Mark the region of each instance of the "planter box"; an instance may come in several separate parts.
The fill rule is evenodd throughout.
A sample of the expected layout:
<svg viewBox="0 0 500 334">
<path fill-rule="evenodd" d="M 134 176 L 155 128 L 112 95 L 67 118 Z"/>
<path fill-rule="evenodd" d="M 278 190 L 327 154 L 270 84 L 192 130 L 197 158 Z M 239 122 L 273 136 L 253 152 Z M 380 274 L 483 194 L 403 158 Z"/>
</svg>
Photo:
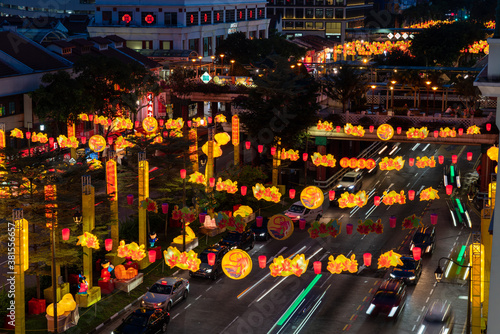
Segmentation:
<svg viewBox="0 0 500 334">
<path fill-rule="evenodd" d="M 45 313 L 46 309 L 46 303 L 45 299 L 41 299 L 33 298 L 28 302 L 28 314 L 33 315 L 39 315 L 37 314 Z"/>
<path fill-rule="evenodd" d="M 81 306 L 86 308 L 101 300 L 101 288 L 99 287 L 91 287 L 87 292 L 87 294 L 76 294 L 75 296 L 75 302 Z"/>
<path fill-rule="evenodd" d="M 125 280 L 115 280 L 115 287 L 118 289 L 127 293 L 129 293 L 143 282 L 143 273 L 139 273 L 138 275 L 131 279 Z"/>
</svg>

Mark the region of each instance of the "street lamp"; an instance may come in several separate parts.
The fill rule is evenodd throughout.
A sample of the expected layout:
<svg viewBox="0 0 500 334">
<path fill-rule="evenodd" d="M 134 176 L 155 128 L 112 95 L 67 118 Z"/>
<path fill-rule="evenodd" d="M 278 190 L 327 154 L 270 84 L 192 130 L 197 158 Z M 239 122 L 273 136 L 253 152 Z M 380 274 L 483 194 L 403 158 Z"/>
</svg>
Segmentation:
<svg viewBox="0 0 500 334">
<path fill-rule="evenodd" d="M 432 82 L 430 81 L 426 81 L 425 84 L 426 84 L 427 98 L 426 110 L 426 114 L 428 114 L 429 96 L 429 87 Z"/>
<path fill-rule="evenodd" d="M 198 57 L 199 61 L 199 68 L 201 72 L 201 67 L 202 63 L 201 62 L 203 57 L 201 56 Z"/>
<path fill-rule="evenodd" d="M 471 269 L 473 267 L 465 265 L 462 265 L 456 262 L 452 259 L 447 257 L 441 257 L 438 261 L 438 266 L 436 270 L 435 271 L 435 277 L 437 282 L 440 283 L 443 277 L 443 271 L 440 265 L 441 261 L 441 260 L 445 260 L 450 261 L 459 266 L 465 268 Z M 470 333 L 471 325 L 470 319 L 471 313 L 470 305 L 471 299 L 471 276 L 472 276 L 469 272 L 468 277 L 468 291 L 467 310 L 466 331 L 466 333 Z"/>
<path fill-rule="evenodd" d="M 391 93 L 391 109 L 393 113 L 394 96 L 394 87 L 392 86 L 390 87 Z"/>
<path fill-rule="evenodd" d="M 234 66 L 235 60 L 230 60 L 231 64 L 231 75 L 235 76 L 234 75 Z"/>
<path fill-rule="evenodd" d="M 186 205 L 186 169 L 181 169 L 180 171 L 180 175 L 183 180 L 183 197 L 182 199 L 183 209 Z M 184 219 L 183 220 L 183 251 L 187 250 L 186 249 L 186 239 L 185 241 L 186 233 L 186 223 Z"/>
<path fill-rule="evenodd" d="M 433 86 L 432 89 L 434 92 L 433 107 L 435 109 L 436 91 L 438 88 L 437 86 Z"/>
<path fill-rule="evenodd" d="M 376 87 L 375 85 L 371 85 L 372 91 L 372 96 L 371 111 L 373 115 L 374 112 L 374 91 Z"/>
<path fill-rule="evenodd" d="M 214 65 L 215 56 L 211 56 L 212 62 L 212 66 L 214 69 L 214 73 L 216 76 L 216 69 Z"/>
<path fill-rule="evenodd" d="M 225 55 L 224 54 L 220 54 L 221 62 L 221 77 L 224 73 L 223 72 L 223 65 L 224 67 L 223 63 Z"/>
</svg>

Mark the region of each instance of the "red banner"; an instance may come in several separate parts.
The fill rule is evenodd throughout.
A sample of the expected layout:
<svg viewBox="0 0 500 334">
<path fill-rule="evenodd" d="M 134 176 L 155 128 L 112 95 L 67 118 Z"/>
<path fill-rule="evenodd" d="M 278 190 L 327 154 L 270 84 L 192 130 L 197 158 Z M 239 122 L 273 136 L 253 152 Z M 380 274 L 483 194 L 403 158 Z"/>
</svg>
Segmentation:
<svg viewBox="0 0 500 334">
<path fill-rule="evenodd" d="M 68 138 L 72 137 L 76 137 L 75 130 L 75 125 L 74 123 L 70 124 L 68 122 L 67 131 L 67 136 Z"/>
<path fill-rule="evenodd" d="M 239 145 L 240 141 L 239 121 L 239 117 L 237 115 L 233 115 L 232 118 L 232 144 L 235 146 Z"/>
<path fill-rule="evenodd" d="M 113 160 L 108 160 L 106 163 L 106 170 L 107 190 L 107 194 L 111 196 L 111 201 L 116 201 L 117 199 L 117 181 L 116 162 Z"/>
</svg>

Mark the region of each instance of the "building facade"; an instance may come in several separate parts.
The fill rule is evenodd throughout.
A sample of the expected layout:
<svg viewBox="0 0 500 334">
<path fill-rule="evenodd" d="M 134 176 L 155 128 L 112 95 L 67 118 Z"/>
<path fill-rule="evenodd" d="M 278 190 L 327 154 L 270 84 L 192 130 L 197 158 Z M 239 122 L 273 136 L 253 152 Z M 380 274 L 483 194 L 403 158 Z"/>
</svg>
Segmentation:
<svg viewBox="0 0 500 334">
<path fill-rule="evenodd" d="M 89 25 L 88 30 L 91 37 L 95 36 L 118 35 L 126 40 L 127 46 L 135 50 L 191 50 L 197 52 L 199 56 L 208 57 L 214 55 L 218 44 L 230 34 L 236 32 L 244 32 L 248 38 L 267 38 L 269 22 L 266 13 L 266 0 L 242 1 L 233 1 L 227 0 L 215 2 L 201 2 L 193 0 L 180 1 L 173 4 L 161 1 L 153 0 L 145 4 L 139 4 L 134 0 L 126 0 L 118 3 L 114 0 L 97 0 L 95 14 L 95 21 Z"/>
<path fill-rule="evenodd" d="M 26 0 L 0 0 L 0 16 L 16 16 L 32 18 L 57 17 L 60 18 L 74 14 L 89 15 L 93 15 L 94 11 L 94 4 L 95 0 L 76 0 L 54 1 Z"/>
</svg>

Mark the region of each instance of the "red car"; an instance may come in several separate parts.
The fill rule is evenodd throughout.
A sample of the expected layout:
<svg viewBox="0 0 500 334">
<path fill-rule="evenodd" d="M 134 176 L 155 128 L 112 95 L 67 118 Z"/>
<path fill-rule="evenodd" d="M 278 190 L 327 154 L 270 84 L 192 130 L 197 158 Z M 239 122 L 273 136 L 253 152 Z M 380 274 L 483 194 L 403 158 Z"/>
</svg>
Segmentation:
<svg viewBox="0 0 500 334">
<path fill-rule="evenodd" d="M 371 315 L 385 314 L 389 318 L 395 319 L 400 313 L 405 306 L 407 294 L 406 291 L 406 285 L 401 281 L 393 279 L 386 279 L 380 286 L 374 295 L 366 312 L 366 314 Z"/>
</svg>

